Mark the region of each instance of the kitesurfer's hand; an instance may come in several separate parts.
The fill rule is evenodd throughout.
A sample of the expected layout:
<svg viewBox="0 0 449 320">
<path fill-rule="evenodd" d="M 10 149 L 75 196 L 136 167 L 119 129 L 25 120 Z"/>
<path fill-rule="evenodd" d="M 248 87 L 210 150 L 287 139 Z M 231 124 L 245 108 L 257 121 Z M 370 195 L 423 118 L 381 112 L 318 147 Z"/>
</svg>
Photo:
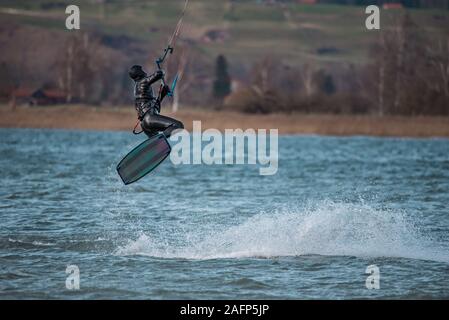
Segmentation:
<svg viewBox="0 0 449 320">
<path fill-rule="evenodd" d="M 168 94 L 171 92 L 169 91 L 171 91 L 169 86 L 168 85 L 164 85 L 161 91 L 161 96 L 164 97 Z"/>
<path fill-rule="evenodd" d="M 163 78 L 165 74 L 164 71 L 160 70 L 157 70 L 156 72 L 156 76 L 158 79 L 162 79 Z"/>
</svg>

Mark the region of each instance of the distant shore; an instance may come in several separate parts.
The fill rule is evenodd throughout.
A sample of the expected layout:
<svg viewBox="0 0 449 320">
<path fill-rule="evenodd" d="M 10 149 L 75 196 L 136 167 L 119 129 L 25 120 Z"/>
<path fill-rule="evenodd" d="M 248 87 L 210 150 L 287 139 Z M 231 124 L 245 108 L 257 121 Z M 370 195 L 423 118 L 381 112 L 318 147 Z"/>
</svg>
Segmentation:
<svg viewBox="0 0 449 320">
<path fill-rule="evenodd" d="M 256 115 L 222 111 L 211 111 L 199 109 L 183 109 L 175 114 L 169 113 L 167 108 L 165 114 L 183 121 L 187 130 L 191 130 L 193 121 L 202 120 L 202 129 L 215 128 L 220 130 L 240 128 L 267 129 L 279 129 L 279 134 L 311 134 L 345 136 L 356 135 L 406 137 L 449 137 L 449 117 L 410 117 L 388 116 L 382 117 L 347 115 L 324 115 L 280 114 Z M 114 108 L 82 106 L 17 107 L 13 109 L 3 104 L 0 108 L 0 127 L 7 128 L 51 128 L 91 130 L 112 130 L 131 131 L 136 122 L 136 116 L 132 106 L 128 108 Z"/>
</svg>

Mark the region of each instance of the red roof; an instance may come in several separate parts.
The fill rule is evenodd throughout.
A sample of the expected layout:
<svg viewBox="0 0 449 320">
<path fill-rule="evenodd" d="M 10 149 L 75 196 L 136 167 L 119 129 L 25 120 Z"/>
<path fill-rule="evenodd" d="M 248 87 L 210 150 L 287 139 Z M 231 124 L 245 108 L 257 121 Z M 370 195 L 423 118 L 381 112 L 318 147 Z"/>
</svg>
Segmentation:
<svg viewBox="0 0 449 320">
<path fill-rule="evenodd" d="M 386 3 L 384 4 L 383 5 L 383 9 L 402 9 L 403 7 L 404 6 L 400 3 Z"/>
<path fill-rule="evenodd" d="M 51 90 L 43 90 L 43 91 L 45 95 L 46 96 L 50 98 L 65 98 L 66 96 L 66 95 L 63 91 L 55 89 Z"/>
<path fill-rule="evenodd" d="M 11 92 L 12 96 L 22 98 L 26 97 L 30 97 L 36 90 L 27 88 L 19 88 L 17 89 L 16 89 Z"/>
</svg>

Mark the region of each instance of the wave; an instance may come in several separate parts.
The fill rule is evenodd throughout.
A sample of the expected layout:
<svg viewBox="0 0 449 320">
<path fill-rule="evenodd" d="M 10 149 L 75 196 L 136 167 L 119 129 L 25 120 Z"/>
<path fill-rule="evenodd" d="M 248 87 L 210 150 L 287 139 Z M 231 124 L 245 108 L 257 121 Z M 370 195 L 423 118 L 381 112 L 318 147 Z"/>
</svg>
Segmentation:
<svg viewBox="0 0 449 320">
<path fill-rule="evenodd" d="M 449 262 L 449 250 L 423 234 L 415 222 L 403 212 L 377 208 L 364 204 L 335 203 L 327 201 L 314 205 L 310 205 L 298 210 L 281 210 L 277 212 L 257 214 L 238 225 L 227 227 L 224 231 L 208 232 L 203 235 L 193 234 L 182 235 L 187 239 L 182 245 L 168 244 L 166 240 L 142 233 L 136 240 L 131 240 L 116 250 L 117 255 L 143 255 L 162 258 L 209 259 L 258 257 L 265 258 L 287 256 L 318 255 L 334 256 L 379 257 L 403 258 Z"/>
<path fill-rule="evenodd" d="M 56 244 L 46 242 L 38 241 L 33 241 L 27 242 L 29 241 L 20 240 L 16 239 L 8 238 L 8 241 L 12 243 L 17 243 L 26 245 L 41 246 L 53 246 Z"/>
</svg>

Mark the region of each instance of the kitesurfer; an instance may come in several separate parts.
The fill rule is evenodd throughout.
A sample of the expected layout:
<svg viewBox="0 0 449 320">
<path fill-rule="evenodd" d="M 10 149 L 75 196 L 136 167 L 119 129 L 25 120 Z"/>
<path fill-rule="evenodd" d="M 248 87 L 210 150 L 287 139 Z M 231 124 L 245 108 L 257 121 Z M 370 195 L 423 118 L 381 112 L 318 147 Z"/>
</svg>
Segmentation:
<svg viewBox="0 0 449 320">
<path fill-rule="evenodd" d="M 174 130 L 184 128 L 183 123 L 175 119 L 166 116 L 160 115 L 161 103 L 162 101 L 171 91 L 170 87 L 164 83 L 161 87 L 158 97 L 155 97 L 153 93 L 152 85 L 156 82 L 163 79 L 165 73 L 161 70 L 157 70 L 154 74 L 149 75 L 138 65 L 133 65 L 129 71 L 129 76 L 134 80 L 135 84 L 134 90 L 135 106 L 142 129 L 148 137 L 152 137 L 162 131 L 168 139 Z"/>
</svg>

